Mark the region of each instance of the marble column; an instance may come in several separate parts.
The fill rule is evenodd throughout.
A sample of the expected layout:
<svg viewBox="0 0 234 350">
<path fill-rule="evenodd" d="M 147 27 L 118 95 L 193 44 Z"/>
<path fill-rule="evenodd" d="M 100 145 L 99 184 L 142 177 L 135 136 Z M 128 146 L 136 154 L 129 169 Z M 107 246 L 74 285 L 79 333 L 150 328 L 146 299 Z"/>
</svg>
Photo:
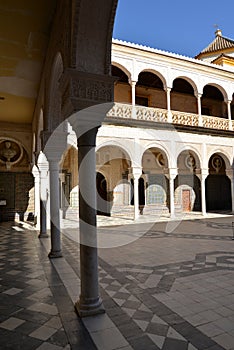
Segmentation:
<svg viewBox="0 0 234 350">
<path fill-rule="evenodd" d="M 233 130 L 232 124 L 231 109 L 231 102 L 233 101 L 229 100 L 228 99 L 227 104 L 228 115 L 229 123 L 229 130 Z"/>
<path fill-rule="evenodd" d="M 39 160 L 38 164 L 40 175 L 40 229 L 39 238 L 48 238 L 49 236 L 47 233 L 47 209 L 46 211 L 47 206 L 48 188 L 47 190 L 48 182 L 48 165 L 47 161 L 42 162 L 40 161 Z"/>
<path fill-rule="evenodd" d="M 133 168 L 132 171 L 133 180 L 134 184 L 134 220 L 138 219 L 139 215 L 139 178 L 141 177 L 142 173 L 142 168 Z"/>
<path fill-rule="evenodd" d="M 168 121 L 170 123 L 172 123 L 172 119 L 171 104 L 171 88 L 168 87 L 166 91 L 167 95 L 167 105 Z"/>
<path fill-rule="evenodd" d="M 96 158 L 95 154 L 96 136 L 98 127 L 89 130 L 83 134 L 78 139 L 78 158 L 79 180 L 79 204 L 80 236 L 80 270 L 81 290 L 79 299 L 75 305 L 78 313 L 81 317 L 93 315 L 105 312 L 103 304 L 99 294 L 98 275 L 98 260 L 97 237 L 96 214 Z"/>
<path fill-rule="evenodd" d="M 227 169 L 226 172 L 226 174 L 230 180 L 231 184 L 231 197 L 232 209 L 232 213 L 234 213 L 234 169 L 230 168 L 232 169 Z"/>
<path fill-rule="evenodd" d="M 202 94 L 198 93 L 197 97 L 198 111 L 198 124 L 201 128 L 203 125 L 202 120 L 201 105 L 201 100 Z"/>
<path fill-rule="evenodd" d="M 170 216 L 171 218 L 175 218 L 175 209 L 174 192 L 174 181 L 178 173 L 177 169 L 172 168 L 170 169 L 169 170 L 169 183 L 170 201 Z"/>
<path fill-rule="evenodd" d="M 62 257 L 61 245 L 60 222 L 60 200 L 59 177 L 59 159 L 49 159 L 49 168 L 50 190 L 50 218 L 51 240 L 51 250 L 49 254 L 49 258 L 57 258 Z"/>
<path fill-rule="evenodd" d="M 136 110 L 135 106 L 136 92 L 136 81 L 130 81 L 131 88 L 132 104 L 132 119 L 136 119 Z"/>
<path fill-rule="evenodd" d="M 206 170 L 202 170 L 200 178 L 201 182 L 201 203 L 202 215 L 205 216 L 207 214 L 206 209 L 206 189 L 205 182 L 207 177 L 209 173 L 208 169 Z"/>
<path fill-rule="evenodd" d="M 34 221 L 35 227 L 38 231 L 40 228 L 40 174 L 39 170 L 35 164 L 32 171 L 34 178 Z"/>
<path fill-rule="evenodd" d="M 46 158 L 49 164 L 49 185 L 50 207 L 50 223 L 51 245 L 51 249 L 48 258 L 57 258 L 62 257 L 61 245 L 61 241 L 60 218 L 60 192 L 59 169 L 59 164 L 61 160 L 63 152 L 64 152 L 67 146 L 68 127 L 67 122 L 63 122 L 53 132 L 45 131 L 43 132 L 43 136 L 44 151 Z"/>
</svg>

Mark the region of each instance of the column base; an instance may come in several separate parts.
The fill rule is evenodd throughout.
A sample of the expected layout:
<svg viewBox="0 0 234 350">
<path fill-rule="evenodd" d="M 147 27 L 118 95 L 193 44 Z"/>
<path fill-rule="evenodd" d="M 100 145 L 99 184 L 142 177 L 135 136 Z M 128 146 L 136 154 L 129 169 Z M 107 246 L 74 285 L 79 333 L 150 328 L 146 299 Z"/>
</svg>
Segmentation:
<svg viewBox="0 0 234 350">
<path fill-rule="evenodd" d="M 47 238 L 50 236 L 45 232 L 40 232 L 40 235 L 39 233 L 38 238 Z"/>
<path fill-rule="evenodd" d="M 58 258 L 63 257 L 62 252 L 63 251 L 50 251 L 50 253 L 48 255 L 49 258 Z"/>
<path fill-rule="evenodd" d="M 105 313 L 105 309 L 103 304 L 101 298 L 97 298 L 99 299 L 95 302 L 93 302 L 93 299 L 89 300 L 85 300 L 87 301 L 83 303 L 79 299 L 75 304 L 75 309 L 79 316 L 81 317 L 85 317 L 92 316 Z"/>
</svg>

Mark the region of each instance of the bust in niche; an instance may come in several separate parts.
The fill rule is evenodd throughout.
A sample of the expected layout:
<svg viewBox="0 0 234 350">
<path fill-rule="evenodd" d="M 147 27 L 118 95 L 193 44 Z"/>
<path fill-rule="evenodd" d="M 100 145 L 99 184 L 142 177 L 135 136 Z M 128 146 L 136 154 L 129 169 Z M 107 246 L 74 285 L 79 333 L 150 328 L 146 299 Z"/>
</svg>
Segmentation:
<svg viewBox="0 0 234 350">
<path fill-rule="evenodd" d="M 1 160 L 8 163 L 16 161 L 19 156 L 19 148 L 17 144 L 13 143 L 10 141 L 5 141 L 4 144 L 5 145 L 1 148 L 0 153 Z"/>
</svg>

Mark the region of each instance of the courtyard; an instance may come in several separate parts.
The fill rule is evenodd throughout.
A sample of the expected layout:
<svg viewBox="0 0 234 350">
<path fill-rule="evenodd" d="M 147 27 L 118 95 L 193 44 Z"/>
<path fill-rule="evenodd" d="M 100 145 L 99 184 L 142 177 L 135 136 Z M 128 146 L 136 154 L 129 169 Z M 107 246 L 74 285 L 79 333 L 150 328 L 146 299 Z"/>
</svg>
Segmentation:
<svg viewBox="0 0 234 350">
<path fill-rule="evenodd" d="M 79 251 L 77 223 L 64 223 L 62 239 L 63 258 L 48 260 L 50 238 L 38 239 L 37 232 L 32 226 L 26 223 L 1 223 L 0 230 L 1 241 L 0 250 L 0 344 L 3 349 L 36 349 L 57 350 L 61 349 L 142 350 L 160 349 L 165 350 L 209 350 L 234 349 L 234 244 L 232 223 L 234 219 L 232 215 L 208 215 L 203 219 L 192 214 L 178 221 L 162 220 L 155 223 L 147 217 L 141 218 L 135 224 L 130 220 L 98 217 L 99 255 L 99 275 L 100 293 L 106 310 L 105 314 L 81 319 L 75 314 L 74 305 L 79 295 Z"/>
</svg>

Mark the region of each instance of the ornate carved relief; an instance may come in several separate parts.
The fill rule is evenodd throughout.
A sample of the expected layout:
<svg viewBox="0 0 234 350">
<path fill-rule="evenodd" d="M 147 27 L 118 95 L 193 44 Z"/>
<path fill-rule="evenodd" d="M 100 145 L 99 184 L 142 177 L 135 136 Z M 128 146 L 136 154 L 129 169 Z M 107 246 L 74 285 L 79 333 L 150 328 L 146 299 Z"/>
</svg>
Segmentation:
<svg viewBox="0 0 234 350">
<path fill-rule="evenodd" d="M 83 109 L 96 104 L 110 102 L 113 100 L 113 94 L 114 80 L 116 79 L 110 76 L 95 74 L 86 73 L 71 69 L 67 69 L 64 73 L 61 79 L 61 84 L 60 86 L 62 94 L 62 105 L 63 115 L 68 113 L 72 113 L 75 111 Z"/>
<path fill-rule="evenodd" d="M 22 158 L 23 154 L 23 150 L 22 146 L 14 141 L 10 140 L 6 139 L 8 140 L 1 140 L 0 143 L 0 163 L 5 164 L 7 170 L 10 170 L 12 166 L 19 162 Z"/>
</svg>

